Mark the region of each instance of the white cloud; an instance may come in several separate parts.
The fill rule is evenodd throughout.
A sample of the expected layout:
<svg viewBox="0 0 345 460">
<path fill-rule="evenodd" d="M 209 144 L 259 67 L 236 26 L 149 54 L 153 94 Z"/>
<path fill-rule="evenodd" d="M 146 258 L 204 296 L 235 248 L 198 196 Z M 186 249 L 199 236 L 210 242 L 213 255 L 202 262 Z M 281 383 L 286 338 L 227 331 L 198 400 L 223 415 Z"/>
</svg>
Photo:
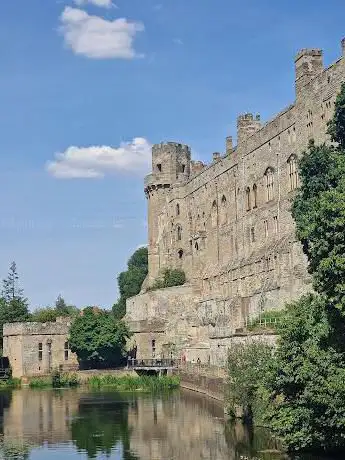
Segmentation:
<svg viewBox="0 0 345 460">
<path fill-rule="evenodd" d="M 145 138 L 134 138 L 131 142 L 121 143 L 119 147 L 115 148 L 108 146 L 98 146 L 82 147 L 70 146 L 63 152 L 56 153 L 54 161 L 49 161 L 46 166 L 47 171 L 56 178 L 64 179 L 83 178 L 102 178 L 108 173 L 145 173 L 149 170 L 151 158 L 151 145 Z"/>
<path fill-rule="evenodd" d="M 65 42 L 75 53 L 96 59 L 116 58 L 125 59 L 130 59 L 143 56 L 136 53 L 133 47 L 133 41 L 137 33 L 144 30 L 144 25 L 139 22 L 130 22 L 123 18 L 116 19 L 112 21 L 104 19 L 98 16 L 93 16 L 78 8 L 66 7 L 62 13 L 60 18 L 61 24 L 60 30 L 64 37 Z"/>
<path fill-rule="evenodd" d="M 183 45 L 183 41 L 182 40 L 178 38 L 174 38 L 173 41 L 176 45 Z"/>
<path fill-rule="evenodd" d="M 81 6 L 87 4 L 87 3 L 92 4 L 99 7 L 110 8 L 113 6 L 112 0 L 74 0 L 74 3 L 79 6 Z"/>
</svg>

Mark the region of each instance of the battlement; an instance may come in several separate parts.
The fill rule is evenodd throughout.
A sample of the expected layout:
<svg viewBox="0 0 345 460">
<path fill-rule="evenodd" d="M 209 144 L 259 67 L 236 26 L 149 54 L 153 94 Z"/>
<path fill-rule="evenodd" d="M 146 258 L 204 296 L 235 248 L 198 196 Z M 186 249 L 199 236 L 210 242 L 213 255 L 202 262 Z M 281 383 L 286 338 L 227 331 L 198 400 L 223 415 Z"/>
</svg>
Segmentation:
<svg viewBox="0 0 345 460">
<path fill-rule="evenodd" d="M 305 49 L 301 49 L 297 54 L 295 58 L 295 62 L 297 62 L 300 58 L 308 56 L 315 57 L 322 57 L 323 55 L 323 51 L 320 49 L 313 49 L 303 48 Z"/>
<path fill-rule="evenodd" d="M 161 142 L 163 143 L 154 144 L 152 147 L 152 154 L 153 156 L 159 154 L 163 152 L 179 154 L 191 155 L 191 151 L 189 146 L 184 144 L 173 142 Z"/>
<path fill-rule="evenodd" d="M 307 84 L 314 78 L 324 70 L 323 61 L 323 51 L 320 49 L 301 49 L 297 54 L 295 58 L 295 78 L 296 96 L 298 100 L 301 89 Z"/>
<path fill-rule="evenodd" d="M 255 115 L 255 117 L 254 119 L 254 115 L 251 113 L 243 113 L 245 114 L 240 114 L 237 119 L 239 121 L 253 121 L 255 119 L 255 121 L 260 121 L 260 115 L 258 114 Z"/>
<path fill-rule="evenodd" d="M 238 144 L 242 143 L 246 139 L 262 127 L 259 114 L 254 115 L 251 113 L 245 113 L 239 115 L 237 119 L 237 134 Z"/>
<path fill-rule="evenodd" d="M 9 336 L 26 335 L 64 335 L 68 334 L 71 323 L 70 318 L 68 321 L 48 322 L 44 323 L 40 322 L 25 322 L 9 323 L 5 323 L 3 327 L 3 336 L 5 337 Z"/>
</svg>

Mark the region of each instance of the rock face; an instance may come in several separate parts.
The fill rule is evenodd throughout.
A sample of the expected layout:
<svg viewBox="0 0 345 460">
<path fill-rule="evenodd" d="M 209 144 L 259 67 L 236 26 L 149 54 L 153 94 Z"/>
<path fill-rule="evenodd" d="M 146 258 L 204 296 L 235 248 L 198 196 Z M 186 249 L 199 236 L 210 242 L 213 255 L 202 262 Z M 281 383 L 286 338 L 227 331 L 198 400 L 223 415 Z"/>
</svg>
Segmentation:
<svg viewBox="0 0 345 460">
<path fill-rule="evenodd" d="M 211 164 L 207 166 L 191 160 L 191 152 L 188 146 L 171 142 L 154 145 L 152 151 L 152 172 L 145 180 L 145 193 L 148 201 L 149 273 L 145 285 L 149 286 L 165 267 L 182 268 L 187 275 L 188 287 L 145 293 L 130 299 L 127 304 L 127 318 L 132 326 L 136 322 L 135 335 L 139 356 L 160 354 L 164 343 L 178 349 L 179 356 L 189 347 L 217 349 L 213 341 L 228 336 L 245 327 L 247 320 L 266 310 L 277 309 L 310 289 L 305 258 L 295 236 L 293 219 L 290 212 L 291 202 L 299 184 L 297 161 L 312 138 L 317 143 L 328 142 L 327 123 L 333 114 L 335 99 L 345 78 L 344 44 L 342 57 L 326 69 L 323 65 L 322 51 L 317 49 L 303 49 L 297 55 L 295 61 L 295 102 L 267 123 L 261 123 L 260 116 L 247 113 L 239 116 L 237 123 L 237 146 L 233 148 L 231 136 L 226 139 L 226 154 L 215 153 Z M 155 323 L 156 319 L 162 320 L 159 327 Z M 203 359 L 209 359 L 209 353 L 205 353 Z"/>
</svg>

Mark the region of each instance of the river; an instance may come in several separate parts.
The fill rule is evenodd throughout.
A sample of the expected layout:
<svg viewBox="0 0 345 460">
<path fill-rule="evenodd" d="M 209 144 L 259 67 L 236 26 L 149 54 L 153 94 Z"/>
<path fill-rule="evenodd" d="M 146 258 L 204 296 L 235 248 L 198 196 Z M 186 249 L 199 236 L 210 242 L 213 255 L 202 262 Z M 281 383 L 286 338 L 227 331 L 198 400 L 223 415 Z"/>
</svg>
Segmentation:
<svg viewBox="0 0 345 460">
<path fill-rule="evenodd" d="M 247 429 L 241 424 L 225 424 L 223 420 L 223 411 L 219 403 L 191 391 L 180 390 L 167 394 L 155 396 L 147 394 L 121 394 L 110 391 L 87 391 L 83 389 L 54 391 L 22 389 L 9 392 L 0 392 L 0 460 L 83 460 L 87 459 L 146 460 L 184 460 L 263 459 L 267 460 L 284 458 L 279 454 L 275 454 L 266 450 L 275 448 L 275 444 L 266 431 L 258 428 L 253 432 Z"/>
</svg>

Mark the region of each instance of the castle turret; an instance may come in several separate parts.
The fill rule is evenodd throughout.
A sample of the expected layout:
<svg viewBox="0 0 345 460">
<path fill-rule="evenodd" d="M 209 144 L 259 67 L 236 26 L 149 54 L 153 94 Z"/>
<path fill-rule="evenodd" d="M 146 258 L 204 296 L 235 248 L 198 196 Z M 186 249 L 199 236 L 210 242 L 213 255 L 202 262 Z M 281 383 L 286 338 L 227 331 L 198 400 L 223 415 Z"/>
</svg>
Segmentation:
<svg viewBox="0 0 345 460">
<path fill-rule="evenodd" d="M 191 152 L 189 146 L 171 142 L 153 145 L 152 150 L 152 173 L 145 178 L 145 193 L 148 200 L 148 238 L 149 268 L 149 280 L 152 280 L 158 276 L 161 265 L 159 246 L 161 242 L 162 232 L 162 221 L 161 216 L 167 201 L 167 196 L 172 185 L 177 183 L 186 181 L 190 176 Z"/>
<path fill-rule="evenodd" d="M 299 94 L 303 87 L 319 74 L 323 71 L 323 54 L 321 49 L 303 49 L 296 55 L 295 62 L 295 79 L 296 97 L 298 98 Z"/>
<path fill-rule="evenodd" d="M 255 132 L 261 128 L 260 115 L 256 115 L 254 119 L 253 113 L 248 113 L 242 114 L 237 118 L 237 143 L 239 144 L 249 137 Z"/>
</svg>

